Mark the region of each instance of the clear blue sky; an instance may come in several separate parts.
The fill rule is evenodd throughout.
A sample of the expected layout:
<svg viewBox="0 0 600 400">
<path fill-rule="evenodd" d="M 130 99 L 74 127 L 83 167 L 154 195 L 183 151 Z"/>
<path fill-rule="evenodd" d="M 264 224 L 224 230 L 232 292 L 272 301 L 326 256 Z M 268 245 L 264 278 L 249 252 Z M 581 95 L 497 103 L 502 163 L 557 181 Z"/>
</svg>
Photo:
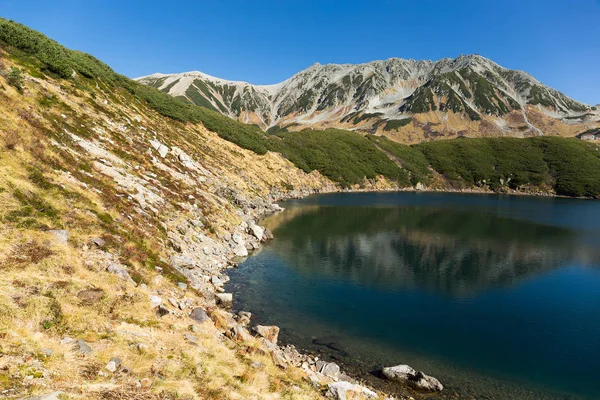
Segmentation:
<svg viewBox="0 0 600 400">
<path fill-rule="evenodd" d="M 344 1 L 322 0 L 198 0 L 194 1 L 86 0 L 0 0 L 0 16 L 18 21 L 44 33 L 69 47 L 91 53 L 124 75 L 134 77 L 160 72 L 178 72 L 197 70 L 226 79 L 243 80 L 258 84 L 276 83 L 315 63 L 356 63 L 392 57 L 436 60 L 440 58 L 475 53 L 488 57 L 508 68 L 525 70 L 543 82 L 581 101 L 593 104 L 600 103 L 600 0 L 436 0 L 352 0 Z"/>
</svg>

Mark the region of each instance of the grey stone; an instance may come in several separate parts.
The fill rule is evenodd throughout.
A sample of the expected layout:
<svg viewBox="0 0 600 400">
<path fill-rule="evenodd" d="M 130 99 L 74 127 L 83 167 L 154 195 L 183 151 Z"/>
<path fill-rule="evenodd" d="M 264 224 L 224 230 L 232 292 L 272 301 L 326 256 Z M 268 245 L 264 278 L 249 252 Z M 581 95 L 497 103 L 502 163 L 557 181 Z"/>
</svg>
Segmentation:
<svg viewBox="0 0 600 400">
<path fill-rule="evenodd" d="M 197 308 L 193 309 L 189 316 L 190 316 L 190 318 L 199 323 L 201 323 L 205 322 L 208 318 L 208 316 L 205 310 L 201 308 Z"/>
<path fill-rule="evenodd" d="M 69 232 L 66 230 L 50 230 L 49 232 L 55 236 L 56 240 L 60 243 L 64 244 L 68 242 L 69 236 Z"/>
<path fill-rule="evenodd" d="M 234 326 L 228 333 L 228 336 L 233 340 L 239 342 L 247 342 L 252 340 L 252 336 L 250 334 L 243 326 L 237 325 L 238 326 Z"/>
<path fill-rule="evenodd" d="M 105 367 L 108 371 L 113 372 L 113 373 L 117 371 L 117 369 L 121 366 L 122 362 L 121 358 L 113 357 L 107 364 Z"/>
<path fill-rule="evenodd" d="M 86 355 L 91 354 L 93 350 L 92 349 L 84 340 L 80 339 L 76 341 L 75 345 L 75 349 L 81 353 Z"/>
<path fill-rule="evenodd" d="M 267 228 L 265 228 L 264 235 L 264 240 L 270 240 L 274 239 L 274 236 L 271 230 Z"/>
<path fill-rule="evenodd" d="M 60 343 L 61 345 L 70 344 L 74 342 L 75 340 L 69 337 L 64 337 L 61 341 Z"/>
<path fill-rule="evenodd" d="M 96 246 L 100 248 L 104 248 L 106 244 L 105 240 L 101 238 L 93 238 L 92 240 L 91 238 L 91 243 L 92 243 Z"/>
<path fill-rule="evenodd" d="M 255 361 L 257 360 L 250 362 L 250 367 L 256 369 L 263 369 L 265 368 L 265 364 L 259 361 Z"/>
<path fill-rule="evenodd" d="M 180 289 L 185 290 L 186 290 L 188 286 L 187 284 L 182 282 L 178 282 L 177 285 Z"/>
<path fill-rule="evenodd" d="M 225 284 L 224 283 L 218 276 L 214 275 L 212 276 L 211 277 L 211 282 L 214 286 L 221 287 Z"/>
<path fill-rule="evenodd" d="M 185 336 L 186 339 L 190 344 L 197 345 L 198 341 L 196 337 L 197 336 L 191 335 L 193 334 L 186 333 Z"/>
<path fill-rule="evenodd" d="M 232 239 L 234 243 L 239 244 L 243 244 L 243 238 L 241 234 L 237 233 L 236 233 L 232 235 Z"/>
<path fill-rule="evenodd" d="M 337 379 L 339 376 L 340 372 L 340 368 L 336 363 L 330 362 L 331 363 L 326 363 L 323 367 L 320 372 L 325 375 L 329 377 Z"/>
<path fill-rule="evenodd" d="M 111 263 L 107 268 L 108 272 L 119 276 L 124 280 L 130 280 L 131 278 L 128 272 L 124 267 L 119 265 L 115 263 Z"/>
<path fill-rule="evenodd" d="M 189 268 L 193 268 L 195 265 L 194 260 L 189 256 L 185 254 L 180 254 L 182 255 L 175 255 L 170 257 L 170 261 L 173 266 L 178 267 Z"/>
</svg>

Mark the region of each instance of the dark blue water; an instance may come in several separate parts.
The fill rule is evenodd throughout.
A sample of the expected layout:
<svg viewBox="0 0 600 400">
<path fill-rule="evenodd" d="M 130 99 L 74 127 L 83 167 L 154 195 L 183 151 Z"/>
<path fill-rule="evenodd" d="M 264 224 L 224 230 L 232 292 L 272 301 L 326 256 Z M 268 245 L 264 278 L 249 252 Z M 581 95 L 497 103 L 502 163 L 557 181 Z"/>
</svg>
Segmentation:
<svg viewBox="0 0 600 400">
<path fill-rule="evenodd" d="M 317 196 L 285 204 L 286 211 L 262 221 L 275 232 L 275 240 L 232 272 L 229 287 L 235 294 L 235 307 L 255 312 L 257 321 L 281 326 L 283 340 L 336 361 L 375 385 L 384 385 L 372 372 L 383 366 L 407 363 L 439 378 L 448 388 L 436 398 L 516 399 L 600 399 L 600 202 L 566 199 L 480 195 L 393 193 L 360 193 Z"/>
</svg>

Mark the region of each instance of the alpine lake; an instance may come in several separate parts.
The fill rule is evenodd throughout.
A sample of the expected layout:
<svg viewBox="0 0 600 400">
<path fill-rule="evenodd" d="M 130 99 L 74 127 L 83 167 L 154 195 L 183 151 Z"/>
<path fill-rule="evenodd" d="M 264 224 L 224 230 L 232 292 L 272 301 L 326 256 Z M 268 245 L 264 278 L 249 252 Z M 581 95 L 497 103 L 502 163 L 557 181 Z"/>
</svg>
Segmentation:
<svg viewBox="0 0 600 400">
<path fill-rule="evenodd" d="M 268 217 L 260 223 L 272 230 L 276 238 L 231 271 L 226 291 L 234 293 L 234 309 L 253 312 L 253 322 L 281 327 L 280 341 L 339 364 L 344 370 L 379 389 L 392 393 L 407 394 L 406 389 L 378 378 L 381 367 L 406 364 L 437 378 L 445 385 L 443 392 L 414 397 L 437 399 L 600 399 L 600 202 L 591 200 L 517 196 L 403 192 L 399 193 L 346 193 L 314 196 L 281 204 L 286 210 Z"/>
</svg>

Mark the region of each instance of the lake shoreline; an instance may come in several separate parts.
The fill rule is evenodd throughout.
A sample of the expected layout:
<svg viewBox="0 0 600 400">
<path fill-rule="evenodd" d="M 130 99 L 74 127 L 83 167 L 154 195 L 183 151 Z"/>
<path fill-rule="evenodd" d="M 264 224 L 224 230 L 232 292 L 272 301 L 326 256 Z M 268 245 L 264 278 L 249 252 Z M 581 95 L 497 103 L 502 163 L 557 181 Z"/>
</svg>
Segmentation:
<svg viewBox="0 0 600 400">
<path fill-rule="evenodd" d="M 300 195 L 283 196 L 273 201 L 285 201 L 295 199 L 300 199 L 317 195 L 333 195 L 337 193 L 396 193 L 408 192 L 419 193 L 433 193 L 480 194 L 490 195 L 509 196 L 571 198 L 575 199 L 577 198 L 556 195 L 551 193 L 535 193 L 518 191 L 507 193 L 500 193 L 489 190 L 465 189 L 461 190 L 441 189 L 432 189 L 418 190 L 414 188 L 394 189 L 369 188 L 363 189 L 341 189 L 323 192 L 303 193 Z M 350 362 L 339 362 L 349 376 L 366 385 L 386 393 L 402 396 L 410 396 L 418 398 L 422 396 L 430 398 L 447 398 L 446 395 L 454 395 L 449 393 L 437 394 L 418 392 L 414 392 L 409 388 L 395 383 L 391 383 L 381 378 L 377 371 L 368 371 Z M 256 216 L 259 223 L 274 212 L 266 212 Z M 311 354 L 311 351 L 306 349 L 294 350 L 305 356 Z M 283 341 L 281 348 L 296 343 Z M 463 393 L 469 395 L 475 395 L 471 393 Z"/>
</svg>

